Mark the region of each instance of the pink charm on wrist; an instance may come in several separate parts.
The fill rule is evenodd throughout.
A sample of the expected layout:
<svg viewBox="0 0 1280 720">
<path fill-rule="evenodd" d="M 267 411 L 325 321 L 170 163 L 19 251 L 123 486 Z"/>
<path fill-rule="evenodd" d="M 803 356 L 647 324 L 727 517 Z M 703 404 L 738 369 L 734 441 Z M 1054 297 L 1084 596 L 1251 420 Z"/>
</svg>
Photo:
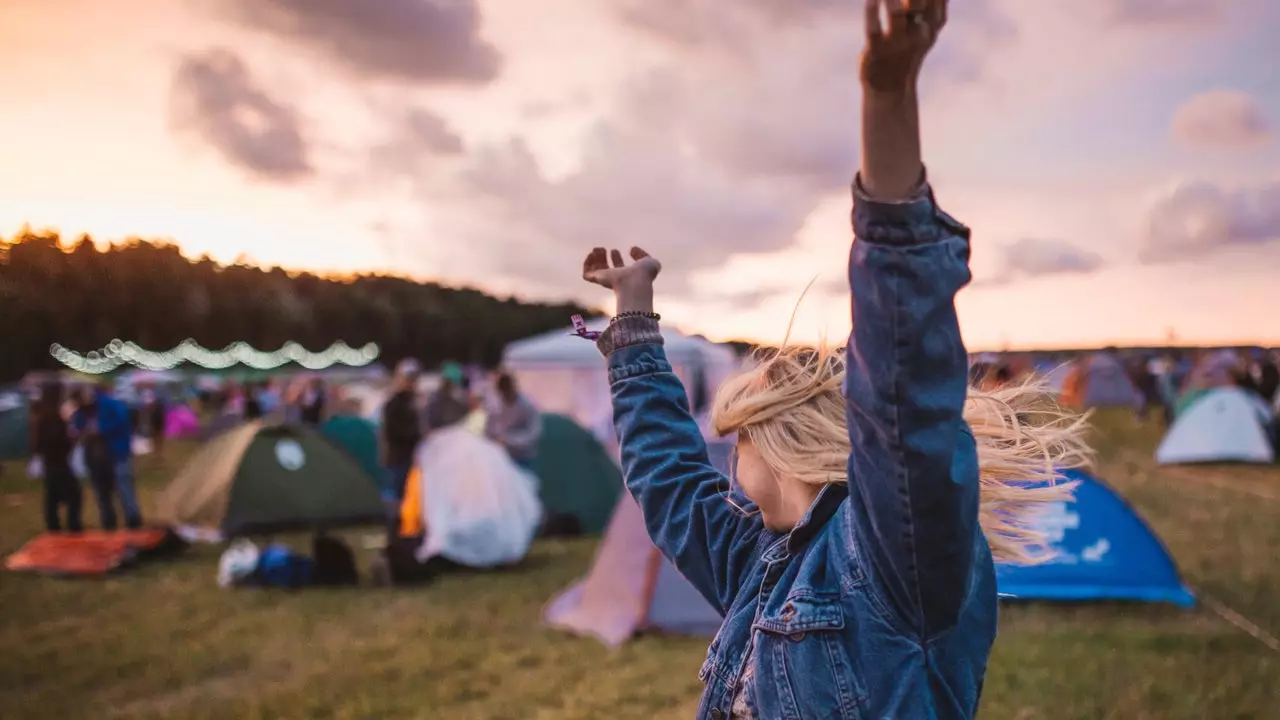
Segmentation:
<svg viewBox="0 0 1280 720">
<path fill-rule="evenodd" d="M 573 324 L 574 332 L 570 334 L 575 334 L 581 338 L 593 341 L 598 340 L 601 336 L 601 332 L 588 330 L 585 322 L 581 315 L 573 315 L 571 318 Z"/>
</svg>

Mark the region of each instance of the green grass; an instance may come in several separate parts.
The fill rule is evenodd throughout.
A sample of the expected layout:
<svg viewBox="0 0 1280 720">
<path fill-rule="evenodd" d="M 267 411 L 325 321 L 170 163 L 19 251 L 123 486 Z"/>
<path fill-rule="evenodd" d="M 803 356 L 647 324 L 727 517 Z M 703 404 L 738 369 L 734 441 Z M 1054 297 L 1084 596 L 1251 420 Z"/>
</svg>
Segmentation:
<svg viewBox="0 0 1280 720">
<path fill-rule="evenodd" d="M 198 548 L 176 561 L 152 565 L 103 581 L 71 581 L 0 573 L 0 718 L 426 718 L 680 718 L 693 716 L 701 687 L 696 678 L 706 640 L 646 636 L 613 653 L 590 641 L 543 629 L 537 621 L 544 601 L 588 568 L 593 542 L 539 542 L 525 566 L 505 573 L 451 577 L 421 589 L 283 592 L 223 591 L 215 586 L 217 548 Z M 1209 611 L 1133 605 L 1007 606 L 985 686 L 983 717 L 1022 720 L 1269 718 L 1280 716 L 1280 656 Z M 1235 609 L 1274 636 L 1280 630 L 1280 505 L 1249 490 L 1280 496 L 1280 470 L 1247 468 L 1157 469 L 1149 460 L 1159 429 L 1141 427 L 1126 417 L 1099 419 L 1100 474 L 1123 492 L 1165 539 L 1194 589 Z M 0 552 L 11 552 L 40 530 L 39 488 L 11 463 L 0 478 Z M 180 447 L 164 462 L 145 457 L 138 465 L 147 500 L 180 464 Z M 90 502 L 85 519 L 97 519 Z"/>
</svg>

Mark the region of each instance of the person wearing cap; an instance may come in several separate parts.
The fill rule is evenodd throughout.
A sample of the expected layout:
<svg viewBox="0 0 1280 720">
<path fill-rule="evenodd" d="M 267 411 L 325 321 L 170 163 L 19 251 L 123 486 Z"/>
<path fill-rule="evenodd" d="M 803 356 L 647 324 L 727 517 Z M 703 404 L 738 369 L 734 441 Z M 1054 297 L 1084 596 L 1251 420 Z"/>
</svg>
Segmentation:
<svg viewBox="0 0 1280 720">
<path fill-rule="evenodd" d="M 441 369 L 441 385 L 431 396 L 427 404 L 425 415 L 425 423 L 427 432 L 457 424 L 464 421 L 470 412 L 466 377 L 461 366 L 452 362 L 446 362 Z"/>
<path fill-rule="evenodd" d="M 416 388 L 421 372 L 420 364 L 408 357 L 397 366 L 391 395 L 382 410 L 381 425 L 382 465 L 384 470 L 382 492 L 391 520 L 397 516 L 400 502 L 404 494 L 406 481 L 413 466 L 415 449 L 422 438 L 422 433 L 417 409 Z"/>
</svg>

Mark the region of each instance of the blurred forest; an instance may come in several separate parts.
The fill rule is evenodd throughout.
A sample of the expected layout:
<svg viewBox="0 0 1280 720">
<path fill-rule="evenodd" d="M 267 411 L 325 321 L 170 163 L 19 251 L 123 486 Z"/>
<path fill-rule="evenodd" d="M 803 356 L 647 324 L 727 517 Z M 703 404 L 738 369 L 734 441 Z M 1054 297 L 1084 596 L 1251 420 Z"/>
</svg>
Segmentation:
<svg viewBox="0 0 1280 720">
<path fill-rule="evenodd" d="M 568 325 L 572 313 L 594 314 L 574 304 L 533 304 L 497 298 L 472 288 L 453 288 L 396 277 L 371 275 L 334 279 L 243 265 L 224 266 L 206 258 L 190 260 L 171 244 L 134 239 L 99 250 L 88 236 L 64 245 L 57 234 L 25 231 L 12 239 L 0 239 L 0 383 L 16 380 L 29 371 L 59 367 L 48 351 L 54 342 L 81 353 L 103 348 L 111 339 L 132 340 L 148 350 L 167 351 L 188 337 L 213 350 L 241 340 L 260 350 L 274 350 L 292 340 L 315 352 L 341 340 L 356 348 L 373 341 L 382 348 L 381 362 L 390 366 L 405 357 L 415 357 L 430 367 L 446 360 L 494 365 L 508 342 Z"/>
</svg>

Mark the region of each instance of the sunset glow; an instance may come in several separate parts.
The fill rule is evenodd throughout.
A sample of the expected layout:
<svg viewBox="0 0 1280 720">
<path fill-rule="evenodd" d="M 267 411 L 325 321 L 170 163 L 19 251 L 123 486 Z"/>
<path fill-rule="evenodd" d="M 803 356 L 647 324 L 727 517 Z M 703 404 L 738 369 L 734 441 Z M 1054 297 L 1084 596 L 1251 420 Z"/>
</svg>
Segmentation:
<svg viewBox="0 0 1280 720">
<path fill-rule="evenodd" d="M 115 0 L 9 0 L 0 7 L 0 88 L 0 236 L 27 226 L 104 239 L 169 238 L 187 253 L 329 273 L 392 272 L 538 299 L 606 300 L 578 278 L 582 255 L 594 244 L 643 244 L 665 263 L 659 310 L 684 329 L 720 339 L 780 340 L 805 285 L 817 280 L 799 308 L 793 338 L 839 337 L 848 331 L 847 289 L 841 286 L 849 239 L 847 182 L 856 166 L 856 80 L 851 62 L 859 44 L 857 3 L 585 0 L 479 0 L 476 14 L 422 19 L 423 40 L 390 0 L 384 17 L 362 2 L 282 0 Z M 974 285 L 959 296 L 962 324 L 971 347 L 1087 346 L 1129 342 L 1280 343 L 1273 310 L 1280 305 L 1280 149 L 1280 66 L 1272 30 L 1280 24 L 1280 4 L 1266 0 L 1182 2 L 969 0 L 959 4 L 924 91 L 926 159 L 942 206 L 974 229 Z"/>
</svg>

